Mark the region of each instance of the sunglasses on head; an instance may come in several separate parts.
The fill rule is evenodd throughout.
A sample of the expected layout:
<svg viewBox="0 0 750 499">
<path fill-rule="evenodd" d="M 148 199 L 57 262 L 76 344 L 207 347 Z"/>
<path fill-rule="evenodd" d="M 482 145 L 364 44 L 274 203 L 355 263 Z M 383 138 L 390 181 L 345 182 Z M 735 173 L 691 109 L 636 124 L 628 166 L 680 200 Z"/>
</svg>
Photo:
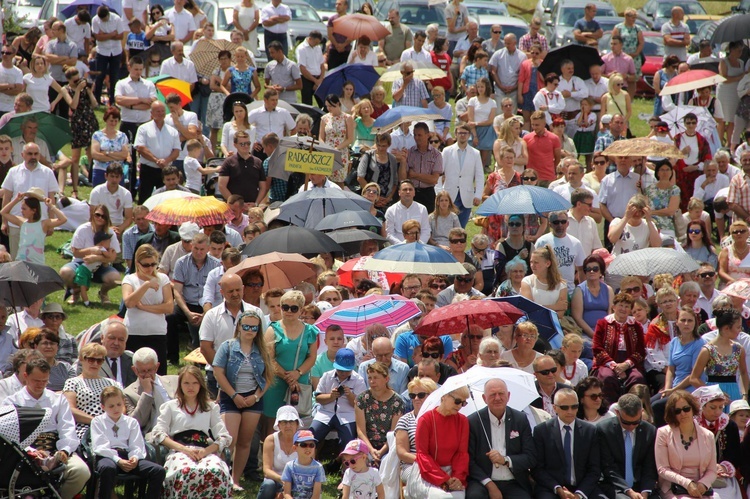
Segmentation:
<svg viewBox="0 0 750 499">
<path fill-rule="evenodd" d="M 293 313 L 297 313 L 300 309 L 301 308 L 297 305 L 293 305 L 283 304 L 281 307 L 282 311 L 287 312 L 291 311 Z"/>
<path fill-rule="evenodd" d="M 565 411 L 572 410 L 576 410 L 580 407 L 578 403 L 574 404 L 568 405 L 556 405 L 560 410 Z"/>
<path fill-rule="evenodd" d="M 537 371 L 537 373 L 545 376 L 551 374 L 555 374 L 557 371 L 557 367 L 553 367 L 553 368 Z"/>
<path fill-rule="evenodd" d="M 689 413 L 692 409 L 692 407 L 688 405 L 681 408 L 675 408 L 674 411 L 675 415 L 677 415 L 681 413 Z"/>
<path fill-rule="evenodd" d="M 256 333 L 260 330 L 260 325 L 241 324 L 241 329 L 246 332 L 249 331 L 256 332 Z"/>
<path fill-rule="evenodd" d="M 422 400 L 428 395 L 426 392 L 412 393 L 411 392 L 408 394 L 409 398 L 413 400 L 418 398 L 418 399 Z"/>
<path fill-rule="evenodd" d="M 422 355 L 424 358 L 428 358 L 439 359 L 441 356 L 441 354 L 437 352 L 423 352 Z"/>
</svg>

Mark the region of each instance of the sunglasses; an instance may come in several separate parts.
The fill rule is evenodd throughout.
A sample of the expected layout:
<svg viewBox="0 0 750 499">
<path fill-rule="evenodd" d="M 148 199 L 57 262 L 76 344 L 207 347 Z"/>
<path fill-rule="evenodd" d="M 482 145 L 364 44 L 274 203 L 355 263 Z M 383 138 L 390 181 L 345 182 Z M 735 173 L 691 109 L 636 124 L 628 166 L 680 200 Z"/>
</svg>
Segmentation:
<svg viewBox="0 0 750 499">
<path fill-rule="evenodd" d="M 315 448 L 316 446 L 317 445 L 313 442 L 302 442 L 297 444 L 297 446 L 301 448 Z"/>
<path fill-rule="evenodd" d="M 405 76 L 408 76 L 413 74 L 415 72 L 413 71 L 401 71 L 401 74 Z"/>
<path fill-rule="evenodd" d="M 287 312 L 291 311 L 293 313 L 297 313 L 300 309 L 300 307 L 296 305 L 292 305 L 284 304 L 281 307 L 282 311 Z"/>
<path fill-rule="evenodd" d="M 242 141 L 244 142 L 238 142 L 237 145 L 240 146 L 247 147 L 251 145 L 252 144 L 248 141 L 246 142 Z"/>
<path fill-rule="evenodd" d="M 524 177 L 526 176 L 522 177 L 522 180 L 527 181 L 536 181 L 537 179 L 537 177 Z"/>
<path fill-rule="evenodd" d="M 157 266 L 157 263 L 153 262 L 154 263 L 140 263 L 139 261 L 139 265 L 142 267 L 147 268 L 152 268 Z"/>
<path fill-rule="evenodd" d="M 44 318 L 47 318 L 51 320 L 63 320 L 64 318 L 65 317 L 61 314 L 44 314 Z"/>
<path fill-rule="evenodd" d="M 565 405 L 556 405 L 559 409 L 563 411 L 576 410 L 579 408 L 579 404 L 575 403 L 577 404 Z"/>
<path fill-rule="evenodd" d="M 537 371 L 537 373 L 542 375 L 545 376 L 551 374 L 555 374 L 557 371 L 557 367 L 553 367 L 553 368 Z"/>
<path fill-rule="evenodd" d="M 449 240 L 451 244 L 465 244 L 467 240 L 467 239 L 463 238 L 465 239 L 451 239 Z"/>
<path fill-rule="evenodd" d="M 462 283 L 472 283 L 474 280 L 474 278 L 472 277 L 456 277 L 455 280 Z"/>
<path fill-rule="evenodd" d="M 83 358 L 85 359 L 84 360 L 91 363 L 101 364 L 103 363 L 105 359 L 103 358 L 93 357 L 87 356 Z"/>
<path fill-rule="evenodd" d="M 637 426 L 641 423 L 642 419 L 641 419 L 634 421 L 627 421 L 621 418 L 620 421 L 620 423 L 624 426 Z"/>
<path fill-rule="evenodd" d="M 263 284 L 259 282 L 254 282 L 256 283 L 249 283 L 245 284 L 245 286 L 253 288 L 262 288 Z"/>
<path fill-rule="evenodd" d="M 551 224 L 556 226 L 568 224 L 568 220 L 554 220 L 556 221 L 551 221 Z"/>
<path fill-rule="evenodd" d="M 461 405 L 459 406 L 464 407 L 467 405 L 467 401 L 462 399 L 453 397 L 451 395 L 451 397 L 453 400 L 455 405 Z"/>
<path fill-rule="evenodd" d="M 481 340 L 485 337 L 482 335 L 468 335 L 469 339 L 472 340 Z"/>
<path fill-rule="evenodd" d="M 593 163 L 596 165 L 603 165 L 607 164 L 607 161 L 594 161 Z"/>
<path fill-rule="evenodd" d="M 681 413 L 689 413 L 692 409 L 692 407 L 688 405 L 681 408 L 675 408 L 674 411 L 675 415 L 679 415 Z"/>
<path fill-rule="evenodd" d="M 495 34 L 500 34 L 503 32 L 501 31 L 497 31 L 493 30 L 492 33 Z"/>
<path fill-rule="evenodd" d="M 160 60 L 150 60 L 150 63 L 153 64 L 160 64 Z"/>
<path fill-rule="evenodd" d="M 629 294 L 635 293 L 641 291 L 641 287 L 632 287 L 630 288 L 624 288 L 622 291 Z"/>
<path fill-rule="evenodd" d="M 747 232 L 747 229 L 740 229 L 732 231 L 731 232 L 732 235 L 737 235 L 742 234 Z"/>
<path fill-rule="evenodd" d="M 603 397 L 602 393 L 595 393 L 586 395 L 587 396 L 593 400 L 598 400 L 602 398 Z"/>
<path fill-rule="evenodd" d="M 106 216 L 100 213 L 94 213 L 94 217 L 96 218 L 100 218 L 104 219 L 105 217 Z"/>
<path fill-rule="evenodd" d="M 426 392 L 412 393 L 411 392 L 408 394 L 409 398 L 413 400 L 418 398 L 418 399 L 422 400 L 423 399 L 428 395 Z"/>
<path fill-rule="evenodd" d="M 378 194 L 378 191 L 375 189 L 368 189 L 364 191 L 366 192 L 364 193 L 369 194 Z"/>
<path fill-rule="evenodd" d="M 440 140 L 434 139 L 432 140 L 430 140 L 429 143 L 434 144 L 439 144 L 440 142 Z"/>
<path fill-rule="evenodd" d="M 697 125 L 697 122 L 695 121 L 685 121 L 684 123 L 686 126 Z"/>
<path fill-rule="evenodd" d="M 587 267 L 584 269 L 586 273 L 593 272 L 599 272 L 600 270 L 601 269 L 597 266 L 593 266 L 595 267 Z"/>
<path fill-rule="evenodd" d="M 521 227 L 524 225 L 520 222 L 509 222 L 508 225 L 510 227 Z"/>
<path fill-rule="evenodd" d="M 342 460 L 342 464 L 345 466 L 352 466 L 356 464 L 357 460 L 356 457 L 355 459 L 346 460 Z"/>
<path fill-rule="evenodd" d="M 241 329 L 246 332 L 251 331 L 257 333 L 260 329 L 260 325 L 241 324 Z"/>
<path fill-rule="evenodd" d="M 422 355 L 424 358 L 428 358 L 439 359 L 441 356 L 441 354 L 437 352 L 423 352 Z"/>
<path fill-rule="evenodd" d="M 688 229 L 688 233 L 691 234 L 701 234 L 702 232 L 703 231 L 699 228 L 697 229 Z"/>
<path fill-rule="evenodd" d="M 447 288 L 447 284 L 444 283 L 440 284 L 434 283 L 429 286 L 432 289 L 438 289 L 443 290 Z"/>
<path fill-rule="evenodd" d="M 714 278 L 716 274 L 716 272 L 710 271 L 711 272 L 706 272 L 698 274 L 699 277 L 704 278 Z"/>
<path fill-rule="evenodd" d="M 14 55 L 14 52 L 10 51 L 1 51 L 2 55 Z"/>
</svg>

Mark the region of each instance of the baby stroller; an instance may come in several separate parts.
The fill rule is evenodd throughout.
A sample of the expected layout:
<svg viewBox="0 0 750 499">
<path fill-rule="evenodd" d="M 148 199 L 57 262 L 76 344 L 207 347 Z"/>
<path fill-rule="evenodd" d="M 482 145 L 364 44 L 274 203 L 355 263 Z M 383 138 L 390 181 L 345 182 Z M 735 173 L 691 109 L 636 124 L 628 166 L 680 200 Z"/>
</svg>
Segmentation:
<svg viewBox="0 0 750 499">
<path fill-rule="evenodd" d="M 25 450 L 28 446 L 33 445 L 37 438 L 41 435 L 49 420 L 51 411 L 47 409 L 25 408 L 5 405 L 0 407 L 0 475 L 0 499 L 19 499 L 49 497 L 62 499 L 55 488 L 58 486 L 65 467 L 61 465 L 50 471 L 45 471 Z"/>
</svg>

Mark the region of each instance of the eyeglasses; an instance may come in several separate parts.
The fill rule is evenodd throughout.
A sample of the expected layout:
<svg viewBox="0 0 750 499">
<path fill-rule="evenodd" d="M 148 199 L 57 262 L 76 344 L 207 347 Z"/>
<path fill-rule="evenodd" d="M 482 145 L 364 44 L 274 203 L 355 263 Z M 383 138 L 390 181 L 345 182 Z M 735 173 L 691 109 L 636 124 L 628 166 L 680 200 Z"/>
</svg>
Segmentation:
<svg viewBox="0 0 750 499">
<path fill-rule="evenodd" d="M 551 374 L 555 374 L 557 371 L 557 367 L 553 367 L 553 368 L 542 370 L 536 371 L 537 373 L 542 375 L 545 376 Z"/>
<path fill-rule="evenodd" d="M 58 343 L 57 343 L 50 341 L 43 341 L 39 343 L 38 344 L 37 346 L 49 347 L 54 346 L 58 346 Z"/>
<path fill-rule="evenodd" d="M 418 231 L 412 231 L 408 232 L 405 232 L 404 235 L 409 236 L 419 236 L 420 234 L 420 232 Z"/>
<path fill-rule="evenodd" d="M 105 215 L 100 213 L 94 213 L 94 217 L 99 218 L 105 219 Z"/>
<path fill-rule="evenodd" d="M 478 248 L 473 245 L 472 246 L 472 250 L 477 253 L 482 253 L 486 251 L 487 250 L 486 246 L 485 248 Z"/>
<path fill-rule="evenodd" d="M 251 331 L 257 333 L 260 329 L 260 325 L 241 324 L 241 329 L 246 332 Z"/>
<path fill-rule="evenodd" d="M 697 229 L 688 229 L 688 233 L 691 234 L 701 234 L 702 232 L 703 231 L 699 228 Z"/>
<path fill-rule="evenodd" d="M 459 406 L 464 407 L 467 405 L 467 401 L 462 399 L 451 396 L 451 397 L 453 400 L 455 405 L 461 405 Z"/>
<path fill-rule="evenodd" d="M 536 334 L 530 333 L 520 333 L 522 334 L 517 334 L 514 336 L 518 339 L 536 340 L 537 336 Z"/>
<path fill-rule="evenodd" d="M 681 413 L 689 413 L 692 409 L 692 407 L 688 405 L 685 406 L 681 408 L 675 408 L 674 411 L 675 415 L 679 415 Z"/>
<path fill-rule="evenodd" d="M 481 340 L 485 337 L 482 335 L 468 335 L 468 338 L 471 340 Z"/>
<path fill-rule="evenodd" d="M 459 282 L 469 284 L 467 283 L 472 283 L 474 280 L 473 276 L 471 277 L 456 277 L 455 280 Z"/>
<path fill-rule="evenodd" d="M 449 240 L 451 244 L 465 244 L 467 240 L 468 239 L 462 238 L 464 239 L 451 239 Z"/>
<path fill-rule="evenodd" d="M 537 179 L 537 177 L 527 177 L 525 176 L 521 178 L 523 179 L 521 180 L 526 181 L 536 181 Z"/>
<path fill-rule="evenodd" d="M 716 274 L 716 272 L 712 271 L 708 271 L 710 272 L 706 272 L 698 274 L 698 277 L 705 278 L 714 278 Z"/>
<path fill-rule="evenodd" d="M 638 287 L 624 288 L 620 291 L 622 291 L 629 294 L 636 293 L 641 291 L 641 287 L 637 286 Z"/>
<path fill-rule="evenodd" d="M 510 227 L 521 227 L 524 225 L 520 222 L 509 222 L 507 225 Z"/>
<path fill-rule="evenodd" d="M 559 409 L 563 411 L 576 410 L 579 408 L 579 404 L 575 403 L 577 404 L 565 405 L 556 405 Z"/>
<path fill-rule="evenodd" d="M 641 423 L 642 419 L 637 420 L 633 421 L 627 421 L 621 418 L 620 417 L 620 421 L 621 425 L 626 426 L 637 426 Z"/>
<path fill-rule="evenodd" d="M 375 189 L 368 189 L 364 191 L 366 192 L 364 193 L 369 194 L 379 194 L 377 190 Z"/>
<path fill-rule="evenodd" d="M 556 221 L 551 221 L 551 224 L 556 226 L 560 225 L 564 225 L 568 223 L 568 220 L 554 220 Z"/>
<path fill-rule="evenodd" d="M 734 235 L 744 234 L 745 233 L 749 231 L 746 229 L 739 229 L 737 230 L 731 231 L 731 234 Z"/>
<path fill-rule="evenodd" d="M 687 126 L 693 125 L 697 125 L 697 122 L 695 121 L 686 121 L 683 123 Z"/>
<path fill-rule="evenodd" d="M 246 142 L 242 141 L 244 142 L 238 142 L 237 144 L 238 146 L 247 147 L 251 145 L 252 144 L 248 141 Z"/>
<path fill-rule="evenodd" d="M 591 393 L 593 394 L 584 395 L 594 400 L 598 400 L 602 398 L 603 397 L 602 393 Z"/>
<path fill-rule="evenodd" d="M 157 266 L 158 265 L 156 262 L 148 263 L 143 263 L 139 262 L 139 264 L 141 267 L 148 268 L 152 268 Z"/>
<path fill-rule="evenodd" d="M 599 272 L 600 270 L 601 269 L 597 266 L 592 266 L 594 267 L 587 267 L 584 269 L 586 273 L 593 272 Z"/>
<path fill-rule="evenodd" d="M 413 400 L 418 398 L 418 399 L 422 400 L 423 399 L 428 395 L 426 392 L 412 393 L 411 392 L 408 394 L 409 398 Z"/>
<path fill-rule="evenodd" d="M 49 314 L 45 314 L 44 313 L 43 318 L 53 320 L 62 320 L 64 319 L 64 315 L 60 314 L 52 313 Z"/>
<path fill-rule="evenodd" d="M 447 284 L 445 283 L 434 283 L 429 285 L 429 287 L 432 289 L 438 289 L 443 290 L 447 288 Z"/>
<path fill-rule="evenodd" d="M 313 442 L 302 442 L 297 444 L 297 446 L 301 448 L 315 448 L 316 446 L 317 445 Z"/>
<path fill-rule="evenodd" d="M 442 355 L 438 352 L 423 352 L 422 355 L 424 358 L 428 358 L 439 359 L 441 356 Z"/>
<path fill-rule="evenodd" d="M 246 287 L 257 288 L 262 288 L 263 284 L 259 282 L 252 282 L 254 283 L 249 283 L 245 284 Z"/>
<path fill-rule="evenodd" d="M 416 290 L 420 289 L 420 287 L 419 285 L 416 285 L 412 286 L 402 286 L 402 290 L 407 290 L 411 291 L 412 290 Z"/>
<path fill-rule="evenodd" d="M 105 359 L 103 358 L 93 357 L 87 356 L 83 359 L 87 362 L 99 364 L 101 364 L 103 363 Z"/>
</svg>

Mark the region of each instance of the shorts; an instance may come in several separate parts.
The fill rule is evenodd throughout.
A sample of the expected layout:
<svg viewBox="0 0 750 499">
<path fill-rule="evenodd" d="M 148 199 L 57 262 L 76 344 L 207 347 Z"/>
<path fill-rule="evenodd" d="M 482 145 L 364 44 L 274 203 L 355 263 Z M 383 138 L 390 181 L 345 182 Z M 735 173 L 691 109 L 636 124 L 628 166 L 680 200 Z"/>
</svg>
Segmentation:
<svg viewBox="0 0 750 499">
<path fill-rule="evenodd" d="M 79 286 L 90 287 L 93 276 L 93 272 L 89 267 L 84 264 L 78 266 L 75 272 L 74 283 Z"/>
<path fill-rule="evenodd" d="M 117 273 L 119 276 L 119 272 L 113 267 L 109 265 L 101 265 L 97 270 L 93 272 L 92 282 L 97 283 L 102 283 L 105 275 L 111 272 Z M 64 265 L 63 268 L 68 268 L 75 272 L 78 272 L 79 267 L 84 266 L 83 262 L 72 261 Z"/>
<path fill-rule="evenodd" d="M 246 412 L 261 413 L 263 412 L 263 398 L 250 407 L 242 408 L 236 406 L 233 399 L 223 392 L 221 392 L 219 398 L 220 412 L 221 414 L 230 413 L 236 413 L 241 414 Z M 255 390 L 243 393 L 239 394 L 244 397 L 254 394 L 257 391 Z"/>
</svg>

